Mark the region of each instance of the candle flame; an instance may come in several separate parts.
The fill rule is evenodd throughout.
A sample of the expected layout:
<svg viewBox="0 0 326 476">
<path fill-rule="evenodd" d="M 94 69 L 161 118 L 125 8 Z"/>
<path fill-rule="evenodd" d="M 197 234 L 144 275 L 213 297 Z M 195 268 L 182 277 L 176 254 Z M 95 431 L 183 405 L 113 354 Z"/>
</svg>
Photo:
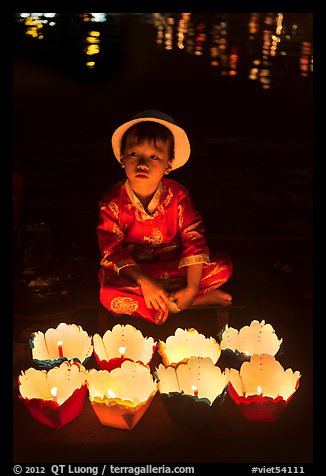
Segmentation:
<svg viewBox="0 0 326 476">
<path fill-rule="evenodd" d="M 257 389 L 257 393 L 259 394 L 263 393 L 262 392 L 261 386 L 258 386 Z"/>
<path fill-rule="evenodd" d="M 191 387 L 193 391 L 194 396 L 198 396 L 198 388 L 196 386 L 192 385 Z"/>
<path fill-rule="evenodd" d="M 114 392 L 110 389 L 108 389 L 107 393 L 110 398 L 116 398 L 116 396 Z"/>
<path fill-rule="evenodd" d="M 244 351 L 245 355 L 249 356 L 249 352 L 248 351 Z"/>
<path fill-rule="evenodd" d="M 58 341 L 57 344 L 58 346 L 62 346 L 63 345 L 63 341 Z"/>
<path fill-rule="evenodd" d="M 120 349 L 119 350 L 120 354 L 124 355 L 125 351 L 126 351 L 126 347 L 122 346 L 118 348 Z"/>
<path fill-rule="evenodd" d="M 52 389 L 51 387 L 51 391 L 50 389 L 52 395 L 54 398 L 54 400 L 57 396 L 57 387 L 53 387 Z"/>
</svg>

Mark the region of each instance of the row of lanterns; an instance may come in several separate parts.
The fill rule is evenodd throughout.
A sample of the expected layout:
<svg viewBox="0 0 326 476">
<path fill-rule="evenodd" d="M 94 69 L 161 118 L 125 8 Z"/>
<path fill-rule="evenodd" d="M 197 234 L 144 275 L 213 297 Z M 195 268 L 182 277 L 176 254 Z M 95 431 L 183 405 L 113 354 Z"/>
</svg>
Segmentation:
<svg viewBox="0 0 326 476">
<path fill-rule="evenodd" d="M 73 420 L 81 413 L 87 393 L 93 409 L 101 424 L 118 428 L 132 429 L 144 415 L 156 393 L 160 394 L 171 417 L 179 423 L 206 425 L 213 424 L 217 409 L 228 393 L 248 421 L 276 421 L 299 386 L 300 371 L 285 370 L 275 356 L 279 352 L 282 340 L 278 338 L 272 326 L 255 320 L 248 325 L 239 330 L 226 326 L 215 339 L 199 333 L 196 329 L 178 329 L 164 341 L 155 341 L 153 337 L 144 337 L 141 331 L 130 325 L 116 325 L 101 337 L 98 333 L 90 337 L 79 325 L 62 323 L 44 332 L 34 332 L 29 341 L 35 366 L 21 372 L 18 378 L 20 397 L 33 417 L 39 422 L 54 428 L 59 429 Z M 157 349 L 163 362 L 152 372 L 149 366 Z M 100 368 L 87 370 L 85 365 L 93 353 Z M 222 354 L 229 359 L 230 365 L 223 370 L 216 364 Z"/>
</svg>

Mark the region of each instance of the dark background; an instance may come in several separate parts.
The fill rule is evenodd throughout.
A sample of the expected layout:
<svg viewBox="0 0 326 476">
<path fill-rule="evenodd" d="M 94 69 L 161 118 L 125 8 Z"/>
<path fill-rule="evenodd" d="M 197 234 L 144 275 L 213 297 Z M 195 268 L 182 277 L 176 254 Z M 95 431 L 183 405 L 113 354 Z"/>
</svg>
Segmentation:
<svg viewBox="0 0 326 476">
<path fill-rule="evenodd" d="M 264 42 L 275 33 L 277 14 L 258 13 L 257 32 L 249 40 L 248 25 L 251 13 L 192 13 L 184 50 L 177 49 L 176 36 L 182 13 L 162 14 L 154 19 L 152 14 L 109 14 L 106 24 L 92 24 L 92 29 L 100 30 L 101 48 L 94 71 L 85 67 L 84 47 L 89 27 L 78 14 L 58 14 L 56 26 L 43 25 L 44 39 L 26 36 L 26 26 L 15 17 L 13 24 L 13 70 L 12 145 L 13 166 L 16 173 L 14 215 L 14 326 L 14 461 L 107 461 L 108 456 L 116 462 L 125 461 L 311 463 L 313 459 L 312 433 L 313 181 L 314 124 L 313 120 L 312 13 L 285 13 L 277 54 L 264 60 Z M 302 371 L 301 384 L 283 418 L 277 424 L 249 425 L 237 417 L 229 399 L 221 409 L 219 430 L 204 434 L 193 444 L 192 433 L 168 421 L 157 394 L 148 412 L 133 431 L 124 436 L 126 447 L 121 448 L 122 434 L 118 431 L 99 428 L 89 404 L 78 419 L 55 434 L 33 420 L 18 400 L 16 378 L 21 369 L 31 366 L 28 338 L 32 331 L 46 329 L 60 322 L 80 322 L 89 333 L 96 332 L 99 308 L 97 273 L 99 258 L 96 235 L 97 203 L 104 190 L 123 176 L 111 149 L 110 140 L 114 129 L 138 112 L 148 108 L 161 110 L 173 116 L 188 134 L 192 150 L 189 163 L 169 176 L 189 187 L 195 206 L 204 215 L 210 249 L 228 252 L 234 263 L 234 275 L 224 288 L 233 294 L 233 304 L 228 313 L 229 325 L 238 328 L 256 319 L 270 322 L 284 342 L 280 360 L 284 367 Z M 138 321 L 132 323 L 149 335 L 165 338 L 179 326 L 194 327 L 205 334 L 216 335 L 214 316 L 189 313 L 159 330 Z M 157 43 L 158 28 L 168 33 L 168 17 L 174 20 L 172 50 Z M 249 71 L 256 59 L 261 80 L 249 80 Z M 41 289 L 28 285 L 38 276 L 49 284 Z M 230 57 L 237 54 L 237 75 L 230 75 Z M 219 66 L 212 66 L 212 48 L 217 47 Z M 27 443 L 21 431 L 21 424 L 29 426 L 30 438 Z M 308 61 L 308 74 L 303 76 L 302 59 Z M 303 42 L 312 54 L 303 57 Z M 201 43 L 202 55 L 193 53 Z M 216 27 L 221 29 L 218 37 L 212 33 Z M 77 433 L 81 444 L 73 441 Z"/>
</svg>

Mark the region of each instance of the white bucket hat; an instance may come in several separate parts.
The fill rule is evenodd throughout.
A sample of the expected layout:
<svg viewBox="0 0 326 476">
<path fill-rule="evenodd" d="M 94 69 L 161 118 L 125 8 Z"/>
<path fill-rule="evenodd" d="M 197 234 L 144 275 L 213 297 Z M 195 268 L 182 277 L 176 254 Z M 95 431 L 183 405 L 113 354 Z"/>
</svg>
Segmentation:
<svg viewBox="0 0 326 476">
<path fill-rule="evenodd" d="M 190 154 L 190 144 L 187 135 L 183 129 L 178 126 L 172 117 L 162 112 L 155 110 L 146 110 L 139 113 L 129 121 L 123 124 L 116 129 L 112 136 L 112 146 L 115 157 L 120 163 L 121 153 L 121 143 L 124 133 L 132 126 L 137 123 L 145 121 L 157 122 L 168 128 L 174 136 L 174 158 L 172 162 L 172 169 L 176 169 L 184 165 L 188 161 Z"/>
</svg>

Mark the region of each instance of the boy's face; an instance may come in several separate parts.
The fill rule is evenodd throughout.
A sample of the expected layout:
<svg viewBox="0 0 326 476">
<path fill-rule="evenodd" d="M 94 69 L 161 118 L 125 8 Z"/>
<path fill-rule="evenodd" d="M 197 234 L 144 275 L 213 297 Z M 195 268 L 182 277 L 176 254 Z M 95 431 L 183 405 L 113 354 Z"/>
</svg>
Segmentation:
<svg viewBox="0 0 326 476">
<path fill-rule="evenodd" d="M 169 155 L 170 147 L 170 143 L 157 140 L 156 144 L 152 141 L 145 140 L 143 143 L 138 143 L 137 139 L 134 135 L 130 135 L 127 139 L 124 154 L 122 155 L 120 160 L 125 169 L 126 174 L 132 187 L 146 191 L 146 188 L 150 192 L 158 186 L 163 175 L 171 170 L 171 162 Z"/>
</svg>

